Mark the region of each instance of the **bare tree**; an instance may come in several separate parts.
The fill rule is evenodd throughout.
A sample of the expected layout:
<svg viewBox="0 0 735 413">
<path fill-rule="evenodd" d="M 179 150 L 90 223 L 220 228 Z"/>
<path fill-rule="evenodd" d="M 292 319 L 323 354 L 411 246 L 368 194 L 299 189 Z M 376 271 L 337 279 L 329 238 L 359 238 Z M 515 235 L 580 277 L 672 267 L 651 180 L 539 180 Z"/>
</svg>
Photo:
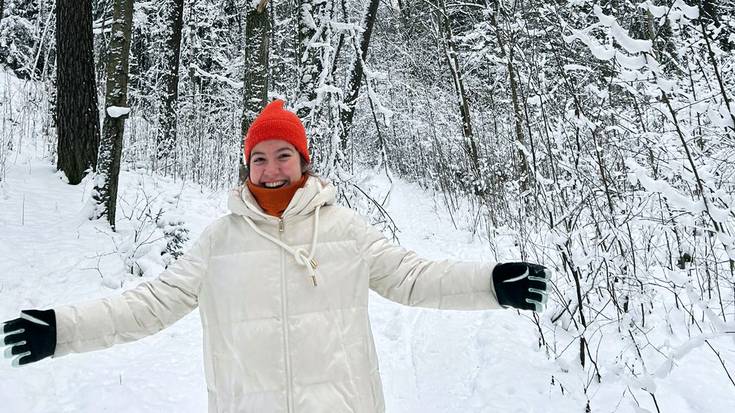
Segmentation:
<svg viewBox="0 0 735 413">
<path fill-rule="evenodd" d="M 452 78 L 453 83 L 457 96 L 457 103 L 461 117 L 463 136 L 465 140 L 465 149 L 470 159 L 470 163 L 475 174 L 479 178 L 479 157 L 472 125 L 469 103 L 467 94 L 464 85 L 463 76 L 459 62 L 457 49 L 445 0 L 435 0 L 435 14 L 437 29 L 440 40 Z"/>
<path fill-rule="evenodd" d="M 99 120 L 94 69 L 91 9 L 91 0 L 59 0 L 56 5 L 57 83 L 57 104 L 56 109 L 58 141 L 57 146 L 57 168 L 65 173 L 70 184 L 79 184 L 87 170 L 97 166 L 97 150 L 100 140 Z"/>
<path fill-rule="evenodd" d="M 490 15 L 490 19 L 492 24 L 495 28 L 497 42 L 501 52 L 506 59 L 506 64 L 509 78 L 509 82 L 514 115 L 515 119 L 515 133 L 517 142 L 523 147 L 526 143 L 526 138 L 524 134 L 524 119 L 520 101 L 521 97 L 519 90 L 518 77 L 517 70 L 514 63 L 515 47 L 513 36 L 509 29 L 502 27 L 496 14 L 507 21 L 507 13 L 500 1 L 495 0 L 496 13 Z M 529 168 L 525 153 L 519 149 L 518 156 L 520 168 L 519 169 L 522 190 L 527 189 L 529 176 L 528 171 Z"/>
<path fill-rule="evenodd" d="M 370 0 L 364 13 L 362 22 L 364 30 L 360 38 L 359 47 L 355 44 L 356 54 L 351 66 L 347 87 L 345 103 L 346 109 L 341 112 L 341 134 L 340 143 L 344 151 L 346 149 L 350 131 L 364 71 L 363 65 L 367 58 L 368 50 L 378 8 L 379 0 Z"/>
<path fill-rule="evenodd" d="M 106 65 L 107 83 L 102 141 L 99 150 L 99 175 L 95 185 L 95 200 L 98 206 L 96 217 L 106 216 L 113 230 L 115 229 L 115 216 L 119 174 L 124 128 L 124 123 L 129 111 L 127 104 L 128 74 L 128 67 L 133 7 L 133 0 L 115 0 L 113 15 L 112 32 L 109 48 L 108 60 Z"/>
</svg>

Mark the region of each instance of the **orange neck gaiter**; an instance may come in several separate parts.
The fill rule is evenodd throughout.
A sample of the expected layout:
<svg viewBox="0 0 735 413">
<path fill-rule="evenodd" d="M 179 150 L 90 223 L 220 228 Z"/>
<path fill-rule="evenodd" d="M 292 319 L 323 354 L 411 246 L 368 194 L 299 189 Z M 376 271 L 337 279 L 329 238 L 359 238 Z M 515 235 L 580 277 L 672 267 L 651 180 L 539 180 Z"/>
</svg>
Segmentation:
<svg viewBox="0 0 735 413">
<path fill-rule="evenodd" d="M 282 188 L 272 189 L 256 186 L 248 179 L 246 183 L 248 188 L 261 208 L 269 215 L 280 218 L 290 202 L 296 191 L 304 185 L 308 179 L 308 175 L 304 174 L 300 180 Z"/>
</svg>

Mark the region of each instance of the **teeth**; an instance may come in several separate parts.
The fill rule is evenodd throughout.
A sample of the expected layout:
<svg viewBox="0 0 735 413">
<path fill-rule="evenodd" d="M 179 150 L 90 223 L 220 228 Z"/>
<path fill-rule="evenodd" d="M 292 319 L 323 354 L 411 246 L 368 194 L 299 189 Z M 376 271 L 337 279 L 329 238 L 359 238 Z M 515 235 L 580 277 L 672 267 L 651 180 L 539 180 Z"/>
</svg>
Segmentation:
<svg viewBox="0 0 735 413">
<path fill-rule="evenodd" d="M 274 188 L 279 187 L 285 184 L 287 182 L 284 180 L 281 181 L 271 182 L 264 183 L 264 186 L 268 188 Z"/>
</svg>

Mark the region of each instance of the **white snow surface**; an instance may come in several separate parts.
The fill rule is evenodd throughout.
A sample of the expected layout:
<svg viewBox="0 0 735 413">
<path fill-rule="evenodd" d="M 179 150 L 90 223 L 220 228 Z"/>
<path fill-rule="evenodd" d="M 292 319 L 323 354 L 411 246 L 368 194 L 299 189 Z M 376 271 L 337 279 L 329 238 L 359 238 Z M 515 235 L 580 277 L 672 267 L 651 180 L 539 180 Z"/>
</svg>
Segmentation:
<svg viewBox="0 0 735 413">
<path fill-rule="evenodd" d="M 687 346 L 672 370 L 649 382 L 633 383 L 614 373 L 614 365 L 602 365 L 603 383 L 591 385 L 586 396 L 582 389 L 589 381 L 570 350 L 568 358 L 551 359 L 538 346 L 538 332 L 528 314 L 509 310 L 468 312 L 416 309 L 394 304 L 373 293 L 370 307 L 388 413 L 493 412 L 582 412 L 589 398 L 593 412 L 656 412 L 649 396 L 639 388 L 648 385 L 656 392 L 661 412 L 704 412 L 727 411 L 735 404 L 735 390 L 723 375 L 719 362 L 704 346 Z M 0 184 L 0 321 L 16 317 L 21 309 L 46 308 L 117 294 L 147 278 L 126 274 L 115 243 L 120 235 L 111 234 L 105 222 L 86 220 L 91 179 L 73 187 L 63 182 L 47 160 L 19 157 L 8 169 L 7 180 Z M 20 368 L 11 368 L 7 360 L 0 362 L 0 399 L 4 413 L 76 412 L 206 412 L 206 391 L 202 361 L 202 333 L 197 310 L 167 329 L 139 341 L 100 351 L 45 360 Z M 400 230 L 400 243 L 430 259 L 490 260 L 489 244 L 466 231 L 454 229 L 445 211 L 431 193 L 396 179 L 388 209 Z M 142 191 L 169 199 L 173 211 L 191 231 L 191 240 L 213 219 L 226 213 L 226 191 L 213 192 L 199 186 L 129 171 L 121 174 L 121 213 Z M 712 338 L 729 367 L 735 365 L 732 340 Z M 389 186 L 384 178 L 372 176 L 367 186 L 375 194 L 384 194 Z M 518 259 L 517 253 L 501 235 L 501 259 Z M 625 392 L 634 392 L 641 406 L 635 406 Z"/>
<path fill-rule="evenodd" d="M 61 181 L 49 163 L 43 160 L 26 160 L 10 166 L 0 201 L 0 320 L 14 318 L 21 309 L 51 307 L 119 293 L 121 289 L 108 287 L 122 280 L 124 289 L 133 287 L 141 278 L 124 274 L 108 229 L 103 222 L 91 222 L 86 219 L 89 185 L 70 186 Z M 489 403 L 496 391 L 510 392 L 514 383 L 499 378 L 495 364 L 511 366 L 521 355 L 500 362 L 496 356 L 523 345 L 539 364 L 550 364 L 543 355 L 534 352 L 536 339 L 531 324 L 513 312 L 447 313 L 410 309 L 386 301 L 375 295 L 371 309 L 390 411 L 448 411 L 481 409 Z M 176 411 L 201 412 L 206 411 L 206 391 L 202 367 L 201 328 L 196 311 L 168 329 L 142 340 L 101 351 L 47 360 L 21 368 L 10 368 L 6 360 L 0 368 L 0 398 L 8 412 L 99 411 L 132 412 Z M 402 241 L 429 256 L 474 259 L 486 255 L 483 243 L 473 242 L 467 233 L 446 231 L 447 223 L 438 222 L 432 210 L 434 203 L 425 197 L 420 205 L 409 206 L 418 194 L 416 188 L 408 186 L 394 193 L 394 216 L 403 230 Z M 194 185 L 184 185 L 177 211 L 192 232 L 192 239 L 212 220 L 227 212 L 225 205 L 226 192 L 210 193 Z M 133 198 L 142 180 L 148 193 L 161 192 L 165 196 L 181 192 L 181 184 L 128 172 L 121 176 L 121 197 Z M 491 401 L 494 406 L 534 403 L 534 399 L 513 401 L 511 397 Z M 476 382 L 479 375 L 498 378 L 485 382 L 490 388 Z M 539 377 L 537 383 L 541 390 L 549 377 Z M 525 362 L 527 373 L 534 367 Z"/>
<path fill-rule="evenodd" d="M 614 39 L 624 48 L 631 53 L 646 52 L 650 50 L 652 46 L 652 42 L 649 40 L 634 39 L 628 36 L 627 32 L 618 24 L 615 18 L 605 15 L 599 5 L 595 5 L 593 8 L 594 13 L 598 18 L 602 25 L 610 28 Z"/>
<path fill-rule="evenodd" d="M 110 106 L 106 109 L 108 115 L 112 118 L 117 118 L 128 115 L 130 112 L 130 107 Z"/>
</svg>

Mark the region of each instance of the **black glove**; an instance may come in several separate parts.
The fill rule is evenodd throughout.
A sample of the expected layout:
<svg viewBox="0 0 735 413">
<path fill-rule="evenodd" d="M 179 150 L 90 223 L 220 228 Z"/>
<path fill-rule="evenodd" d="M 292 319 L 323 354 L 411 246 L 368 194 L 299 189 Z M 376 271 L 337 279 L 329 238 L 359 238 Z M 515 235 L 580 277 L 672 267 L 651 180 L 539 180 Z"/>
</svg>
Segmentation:
<svg viewBox="0 0 735 413">
<path fill-rule="evenodd" d="M 3 345 L 9 346 L 5 351 L 5 358 L 14 358 L 12 363 L 14 366 L 23 365 L 41 360 L 54 354 L 56 346 L 56 313 L 52 310 L 23 310 L 20 317 L 3 323 L 2 333 L 5 335 Z"/>
<path fill-rule="evenodd" d="M 547 301 L 548 280 L 551 274 L 550 270 L 541 265 L 523 262 L 500 263 L 494 267 L 492 275 L 494 287 L 499 303 L 505 307 L 511 307 L 542 312 Z"/>
</svg>

